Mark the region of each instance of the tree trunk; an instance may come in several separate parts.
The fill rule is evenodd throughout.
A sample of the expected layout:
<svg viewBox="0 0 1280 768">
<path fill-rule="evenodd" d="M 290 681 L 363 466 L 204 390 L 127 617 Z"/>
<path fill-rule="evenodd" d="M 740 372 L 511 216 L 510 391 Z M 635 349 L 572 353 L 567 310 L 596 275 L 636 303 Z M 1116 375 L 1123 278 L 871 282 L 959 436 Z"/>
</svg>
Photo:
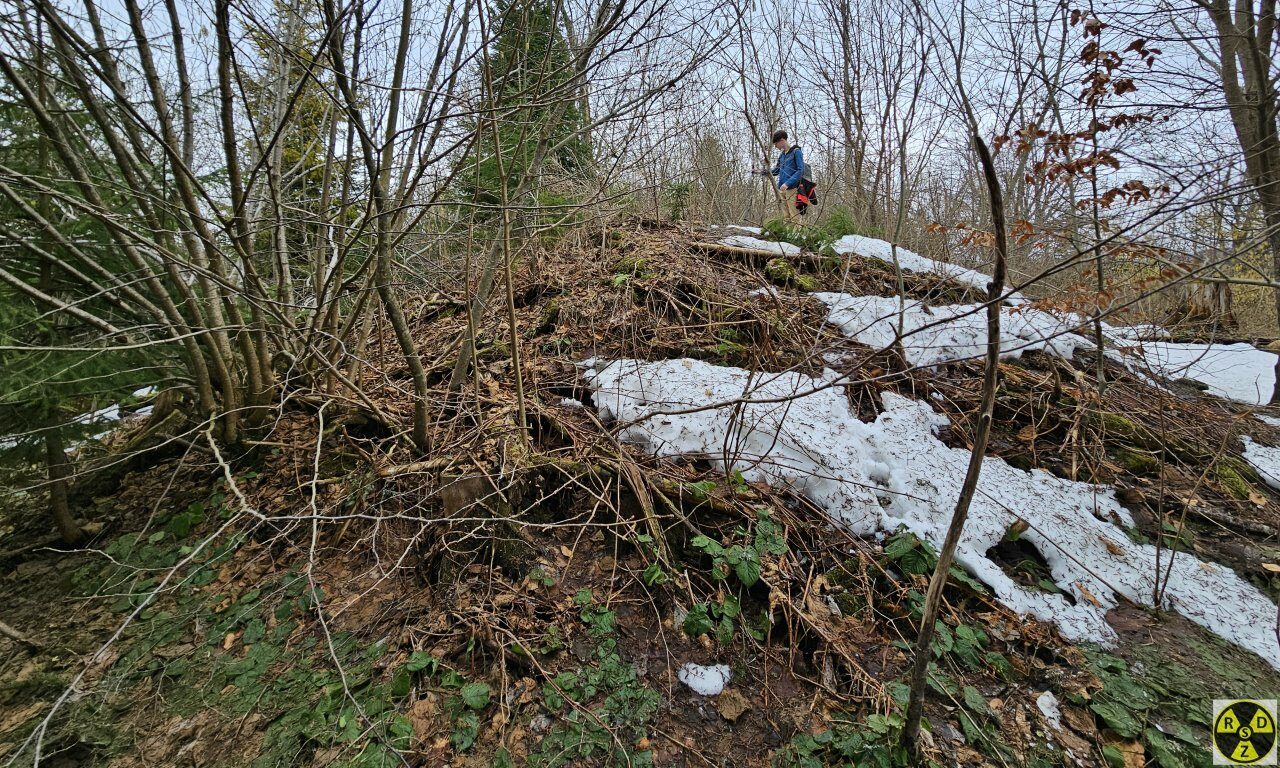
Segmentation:
<svg viewBox="0 0 1280 768">
<path fill-rule="evenodd" d="M 80 544 L 84 538 L 84 534 L 71 513 L 68 498 L 70 466 L 66 459 L 64 442 L 61 427 L 55 426 L 46 431 L 45 438 L 47 473 L 49 489 L 49 511 L 63 542 L 68 545 L 73 546 Z"/>
<path fill-rule="evenodd" d="M 981 403 L 973 438 L 973 446 L 965 478 L 927 591 L 920 630 L 914 649 L 915 655 L 909 678 L 910 695 L 901 741 L 912 755 L 918 755 L 918 737 L 927 685 L 928 666 L 932 656 L 931 645 L 942 600 L 942 594 L 966 521 L 979 478 L 991 428 L 998 384 L 1000 341 L 1000 310 L 1004 288 L 1008 252 L 1003 197 L 995 166 L 988 148 L 978 132 L 977 124 L 970 113 L 972 141 L 982 166 L 989 196 L 996 255 L 995 267 L 988 288 L 986 313 L 987 345 Z"/>
</svg>

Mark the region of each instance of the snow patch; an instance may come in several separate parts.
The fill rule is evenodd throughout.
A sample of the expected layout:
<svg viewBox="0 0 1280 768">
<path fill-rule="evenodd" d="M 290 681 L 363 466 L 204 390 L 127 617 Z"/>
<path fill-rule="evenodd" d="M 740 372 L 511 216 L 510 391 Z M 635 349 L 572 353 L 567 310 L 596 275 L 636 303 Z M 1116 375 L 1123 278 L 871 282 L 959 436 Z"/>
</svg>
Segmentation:
<svg viewBox="0 0 1280 768">
<path fill-rule="evenodd" d="M 1258 419 L 1267 425 L 1280 427 L 1280 418 L 1270 416 L 1262 414 L 1254 414 Z"/>
<path fill-rule="evenodd" d="M 1276 354 L 1258 349 L 1249 344 L 1199 344 L 1158 341 L 1138 342 L 1146 363 L 1153 372 L 1170 379 L 1191 378 L 1206 384 L 1209 392 L 1218 396 L 1256 405 L 1268 403 L 1275 385 Z"/>
<path fill-rule="evenodd" d="M 757 235 L 762 233 L 762 229 L 756 226 L 742 225 L 710 225 L 709 229 L 714 230 L 718 229 L 739 231 L 748 233 L 749 234 Z"/>
<path fill-rule="evenodd" d="M 949 420 L 926 403 L 887 392 L 882 397 L 884 410 L 873 423 L 862 422 L 851 410 L 834 371 L 817 378 L 795 373 L 760 373 L 685 359 L 656 362 L 619 359 L 588 375 L 602 417 L 626 423 L 619 436 L 658 456 L 696 455 L 709 459 L 719 470 L 740 470 L 745 479 L 791 488 L 824 509 L 835 523 L 858 535 L 906 528 L 940 548 L 970 459 L 970 451 L 946 446 L 935 435 Z M 1022 471 L 995 457 L 986 457 L 956 562 L 979 579 L 1010 609 L 1056 623 L 1067 638 L 1111 643 L 1116 636 L 1104 617 L 1122 598 L 1150 606 L 1156 570 L 1155 547 L 1133 543 L 1120 527 L 1134 524 L 1109 488 L 1061 479 L 1041 470 Z M 1268 598 L 1229 569 L 1180 553 L 1173 561 L 1162 604 L 1280 667 L 1280 648 L 1273 632 L 1275 608 Z M 1036 548 L 1048 564 L 1052 579 L 1068 596 L 1022 587 L 985 555 L 1020 518 L 1030 525 L 1020 538 Z M 1166 551 L 1160 567 L 1170 568 Z"/>
<path fill-rule="evenodd" d="M 756 237 L 744 235 L 735 235 L 719 240 L 721 244 L 734 247 L 774 252 L 780 256 L 796 256 L 803 252 L 801 248 L 791 243 L 765 240 Z"/>
<path fill-rule="evenodd" d="M 1170 332 L 1162 327 L 1152 324 L 1139 324 L 1130 326 L 1113 326 L 1107 327 L 1108 335 L 1118 339 L 1133 340 L 1145 340 L 1166 339 L 1171 336 Z"/>
<path fill-rule="evenodd" d="M 848 336 L 880 350 L 892 345 L 901 322 L 904 352 L 910 365 L 929 366 L 969 359 L 981 359 L 985 353 L 986 333 L 985 308 L 980 304 L 928 306 L 918 301 L 904 301 L 900 307 L 898 298 L 821 292 L 812 295 L 828 307 L 828 321 Z M 1173 380 L 1189 377 L 1205 384 L 1211 394 L 1255 405 L 1268 403 L 1275 385 L 1276 354 L 1258 349 L 1248 344 L 1202 344 L 1134 340 L 1127 335 L 1128 329 L 1103 324 L 1103 333 L 1111 342 L 1104 354 L 1155 385 L 1147 373 Z M 1023 304 L 1001 307 L 1001 352 L 1004 357 L 1017 357 L 1027 350 L 1040 350 L 1071 360 L 1077 349 L 1095 350 L 1094 340 L 1076 332 L 1090 325 L 1090 319 L 1074 313 L 1059 314 Z"/>
<path fill-rule="evenodd" d="M 1061 730 L 1062 724 L 1061 713 L 1058 701 L 1052 691 L 1046 690 L 1037 697 L 1036 702 L 1037 707 L 1050 725 L 1057 730 Z"/>
<path fill-rule="evenodd" d="M 643 420 L 623 430 L 620 437 L 662 458 L 693 454 L 705 456 L 720 470 L 740 469 L 746 482 L 763 481 L 782 488 L 788 486 L 818 503 L 839 523 L 858 534 L 870 534 L 879 527 L 879 507 L 876 491 L 880 487 L 865 480 L 871 475 L 887 482 L 889 468 L 872 458 L 871 426 L 851 417 L 843 391 L 825 381 L 794 373 L 764 374 L 714 366 L 704 361 L 686 359 L 656 363 L 621 359 L 586 377 L 596 392 L 594 400 L 603 419 L 626 422 Z M 737 426 L 730 424 L 732 406 L 707 410 L 708 404 L 733 402 L 746 396 L 757 402 L 745 405 Z M 693 413 L 654 415 L 661 411 L 677 411 L 698 407 Z"/>
<path fill-rule="evenodd" d="M 730 666 L 721 664 L 710 666 L 704 666 L 693 663 L 685 663 L 677 673 L 679 680 L 697 693 L 704 696 L 716 696 L 720 694 L 730 679 L 731 675 Z"/>
<path fill-rule="evenodd" d="M 931 366 L 959 360 L 980 358 L 986 353 L 986 308 L 980 304 L 948 305 L 930 308 L 918 301 L 907 301 L 900 307 L 896 297 L 858 296 L 841 293 L 814 293 L 814 297 L 826 304 L 829 311 L 828 320 L 846 335 L 875 348 L 886 348 L 894 342 L 901 321 L 904 352 L 910 365 Z M 1079 325 L 1078 318 L 1064 317 L 1027 306 L 1009 307 L 1001 307 L 1001 350 L 1004 357 L 1016 357 L 1029 350 L 1043 350 L 1070 360 L 1077 348 L 1094 349 L 1093 342 L 1072 331 Z"/>
<path fill-rule="evenodd" d="M 898 265 L 909 272 L 938 274 L 980 291 L 986 291 L 991 277 L 981 272 L 929 258 L 899 246 L 896 251 Z M 883 240 L 856 235 L 846 235 L 832 244 L 833 250 L 842 255 L 854 255 L 876 259 L 892 264 L 894 260 L 894 249 L 891 243 Z M 1005 299 L 1010 304 L 1026 303 L 1026 299 L 1016 292 Z"/>
<path fill-rule="evenodd" d="M 121 417 L 120 407 L 119 404 L 113 404 L 104 408 L 84 413 L 72 419 L 72 423 L 83 424 L 92 424 L 102 422 L 111 422 L 118 421 Z"/>
<path fill-rule="evenodd" d="M 1254 442 L 1249 436 L 1242 436 L 1244 447 L 1243 457 L 1259 474 L 1266 484 L 1275 489 L 1280 490 L 1280 447 L 1267 446 Z"/>
</svg>

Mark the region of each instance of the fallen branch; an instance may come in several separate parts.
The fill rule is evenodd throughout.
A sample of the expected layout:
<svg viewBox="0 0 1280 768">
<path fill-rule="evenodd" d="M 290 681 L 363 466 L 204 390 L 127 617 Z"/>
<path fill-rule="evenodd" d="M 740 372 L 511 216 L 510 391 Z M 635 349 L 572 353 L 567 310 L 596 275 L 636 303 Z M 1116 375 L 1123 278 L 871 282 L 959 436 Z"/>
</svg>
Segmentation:
<svg viewBox="0 0 1280 768">
<path fill-rule="evenodd" d="M 817 266 L 825 262 L 824 258 L 813 253 L 785 254 L 771 250 L 749 248 L 725 245 L 720 243 L 694 242 L 688 245 L 693 250 L 718 255 L 730 256 L 750 260 L 760 259 L 762 263 L 775 258 L 781 258 Z"/>
<path fill-rule="evenodd" d="M 41 644 L 29 638 L 14 628 L 0 620 L 0 635 L 7 637 L 12 640 L 25 647 L 32 652 L 36 652 L 42 649 Z"/>
</svg>

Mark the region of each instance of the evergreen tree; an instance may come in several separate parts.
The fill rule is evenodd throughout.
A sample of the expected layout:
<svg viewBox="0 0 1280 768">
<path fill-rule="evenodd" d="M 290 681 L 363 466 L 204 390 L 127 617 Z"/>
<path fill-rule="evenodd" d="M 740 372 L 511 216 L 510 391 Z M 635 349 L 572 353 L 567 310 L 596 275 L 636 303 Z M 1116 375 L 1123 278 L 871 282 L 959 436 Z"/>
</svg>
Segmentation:
<svg viewBox="0 0 1280 768">
<path fill-rule="evenodd" d="M 57 166 L 46 138 L 37 131 L 33 116 L 10 93 L 0 93 L 0 165 L 9 170 L 0 178 L 10 194 L 0 195 L 0 326 L 0 434 L 8 435 L 0 443 L 4 460 L 26 464 L 38 462 L 46 465 L 50 515 L 65 543 L 78 544 L 83 534 L 68 504 L 69 482 L 74 472 L 67 456 L 68 443 L 103 430 L 103 422 L 113 420 L 135 390 L 158 381 L 159 347 L 139 347 L 140 335 L 125 336 L 115 330 L 136 325 L 136 320 L 111 291 L 93 287 L 108 282 L 104 274 L 118 275 L 120 284 L 129 282 L 128 265 L 112 246 L 103 224 L 67 202 L 77 199 L 74 185 L 60 182 Z M 92 255 L 99 275 L 77 272 L 68 248 Z M 87 119 L 72 133 L 89 142 L 92 131 Z M 76 120 L 78 114 L 67 110 L 61 119 Z M 40 219 L 52 224 L 53 232 L 39 223 Z"/>
<path fill-rule="evenodd" d="M 502 171 L 506 174 L 509 197 L 531 168 L 539 141 L 545 141 L 555 150 L 547 156 L 550 175 L 571 175 L 584 171 L 590 164 L 590 149 L 584 128 L 586 120 L 573 80 L 572 52 L 555 3 L 550 0 L 500 0 L 497 7 L 500 26 L 484 64 L 490 81 L 497 114 L 497 144 L 501 149 Z M 477 149 L 461 159 L 457 179 L 458 199 L 488 206 L 500 204 L 498 159 L 491 126 L 481 124 Z"/>
</svg>

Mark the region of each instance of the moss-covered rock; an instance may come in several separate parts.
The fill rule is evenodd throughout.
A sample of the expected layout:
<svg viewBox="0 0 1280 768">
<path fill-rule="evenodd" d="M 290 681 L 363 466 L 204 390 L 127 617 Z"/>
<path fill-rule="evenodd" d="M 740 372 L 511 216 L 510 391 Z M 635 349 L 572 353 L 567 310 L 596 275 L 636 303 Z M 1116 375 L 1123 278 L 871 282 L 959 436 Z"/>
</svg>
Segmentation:
<svg viewBox="0 0 1280 768">
<path fill-rule="evenodd" d="M 1222 459 L 1214 467 L 1214 474 L 1221 487 L 1233 498 L 1240 500 L 1248 500 L 1254 491 L 1252 484 L 1245 478 L 1234 462 L 1229 459 Z"/>
<path fill-rule="evenodd" d="M 1144 476 L 1159 473 L 1160 461 L 1149 452 L 1143 451 L 1122 446 L 1113 449 L 1113 455 L 1123 468 L 1136 475 Z"/>
<path fill-rule="evenodd" d="M 612 266 L 614 272 L 620 274 L 629 274 L 638 275 L 644 272 L 649 266 L 647 259 L 641 256 L 633 254 L 626 254 L 617 259 Z"/>
<path fill-rule="evenodd" d="M 784 258 L 779 257 L 768 260 L 764 270 L 767 277 L 775 284 L 810 292 L 818 289 L 816 281 L 810 276 L 799 273 L 794 266 Z"/>
<path fill-rule="evenodd" d="M 1212 455 L 1202 447 L 1197 446 L 1169 435 L 1161 436 L 1145 426 L 1119 414 L 1104 411 L 1090 413 L 1088 418 L 1110 446 L 1121 445 L 1131 448 L 1142 449 L 1155 455 L 1163 451 L 1183 461 L 1194 465 L 1206 462 Z"/>
<path fill-rule="evenodd" d="M 554 330 L 559 319 L 561 311 L 561 306 L 559 300 L 553 298 L 546 303 L 540 315 L 538 324 L 533 332 L 535 336 L 546 334 Z"/>
<path fill-rule="evenodd" d="M 505 359 L 511 358 L 511 350 L 509 345 L 504 341 L 495 341 L 489 345 L 481 346 L 477 351 L 477 358 L 486 362 L 494 362 Z"/>
</svg>

